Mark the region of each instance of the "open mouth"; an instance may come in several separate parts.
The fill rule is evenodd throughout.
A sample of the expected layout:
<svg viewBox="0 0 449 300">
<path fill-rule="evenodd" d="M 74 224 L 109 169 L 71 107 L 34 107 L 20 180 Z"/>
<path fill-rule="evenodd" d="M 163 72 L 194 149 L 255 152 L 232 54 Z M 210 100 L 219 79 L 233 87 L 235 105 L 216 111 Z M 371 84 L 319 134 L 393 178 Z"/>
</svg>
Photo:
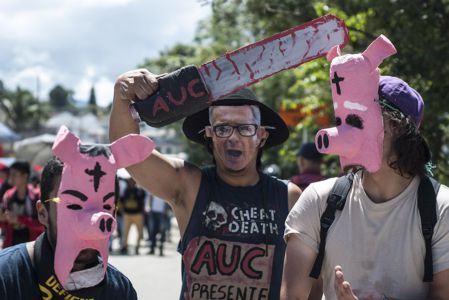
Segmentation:
<svg viewBox="0 0 449 300">
<path fill-rule="evenodd" d="M 242 155 L 242 151 L 236 150 L 226 150 L 226 154 L 231 157 L 236 158 L 240 157 Z"/>
<path fill-rule="evenodd" d="M 83 249 L 78 255 L 75 261 L 75 263 L 81 263 L 92 262 L 97 261 L 100 254 L 97 250 L 89 248 L 87 249 Z"/>
</svg>

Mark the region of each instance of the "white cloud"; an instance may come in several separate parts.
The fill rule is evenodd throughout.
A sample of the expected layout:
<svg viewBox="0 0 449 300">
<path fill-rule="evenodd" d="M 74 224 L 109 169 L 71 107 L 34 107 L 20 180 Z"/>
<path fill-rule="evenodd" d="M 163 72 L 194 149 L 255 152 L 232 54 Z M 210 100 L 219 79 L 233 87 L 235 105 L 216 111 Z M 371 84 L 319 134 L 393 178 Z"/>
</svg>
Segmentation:
<svg viewBox="0 0 449 300">
<path fill-rule="evenodd" d="M 29 90 L 39 99 L 46 98 L 42 92 L 43 90 L 48 91 L 54 84 L 54 77 L 53 70 L 48 69 L 40 65 L 34 65 L 36 66 L 27 67 L 22 69 L 18 72 L 10 73 L 6 75 L 0 74 L 0 78 L 8 78 L 7 82 L 8 82 L 10 86 L 15 87 L 27 88 Z"/>
<path fill-rule="evenodd" d="M 83 99 L 87 101 L 89 99 L 90 91 L 93 85 L 93 82 L 86 77 L 85 77 L 76 83 L 76 84 L 74 88 L 75 92 L 74 94 L 74 98 L 78 100 L 79 99 Z"/>
<path fill-rule="evenodd" d="M 69 0 L 65 0 L 65 1 L 68 5 L 76 3 L 77 8 L 78 7 L 98 7 L 119 6 L 124 6 L 134 1 L 132 0 L 93 0 L 95 1 L 89 0 L 79 0 L 75 1 Z"/>
<path fill-rule="evenodd" d="M 0 79 L 4 81 L 7 87 L 13 89 L 17 84 L 35 91 L 38 76 L 41 87 L 40 98 L 47 98 L 49 90 L 57 84 L 61 84 L 66 88 L 74 90 L 76 99 L 87 100 L 91 86 L 95 84 L 97 95 L 97 102 L 106 105 L 113 98 L 106 91 L 112 84 L 119 74 L 137 67 L 147 57 L 154 57 L 161 50 L 179 42 L 191 42 L 193 38 L 198 21 L 208 15 L 210 8 L 202 6 L 198 0 L 166 0 L 164 2 L 153 0 L 42 0 L 38 1 L 16 0 L 1 0 L 0 5 L 0 44 L 3 48 L 0 52 Z"/>
<path fill-rule="evenodd" d="M 111 102 L 113 98 L 113 94 L 114 82 L 105 77 L 101 77 L 97 83 L 95 85 L 95 90 L 96 94 L 97 104 L 101 106 L 106 106 Z"/>
<path fill-rule="evenodd" d="M 84 76 L 76 83 L 74 88 L 75 92 L 74 97 L 77 100 L 88 100 L 90 96 L 90 92 L 92 87 L 94 86 L 97 105 L 102 106 L 107 106 L 111 102 L 113 97 L 113 93 L 114 81 L 105 76 L 101 76 L 97 78 L 96 73 L 95 67 L 91 66 L 87 66 Z"/>
</svg>

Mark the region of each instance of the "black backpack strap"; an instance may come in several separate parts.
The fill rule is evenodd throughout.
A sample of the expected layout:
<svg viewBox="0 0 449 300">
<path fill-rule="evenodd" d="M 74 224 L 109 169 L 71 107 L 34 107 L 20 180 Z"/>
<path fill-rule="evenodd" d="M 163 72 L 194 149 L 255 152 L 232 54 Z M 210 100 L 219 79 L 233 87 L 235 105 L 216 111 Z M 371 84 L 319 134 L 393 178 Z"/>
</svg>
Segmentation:
<svg viewBox="0 0 449 300">
<path fill-rule="evenodd" d="M 312 269 L 309 275 L 311 277 L 317 279 L 320 275 L 324 257 L 327 233 L 335 218 L 335 213 L 337 209 L 341 211 L 344 207 L 347 195 L 352 185 L 354 174 L 350 173 L 346 175 L 338 178 L 332 189 L 329 194 L 327 201 L 327 206 L 320 219 L 320 239 L 318 255 L 317 256 Z"/>
<path fill-rule="evenodd" d="M 418 209 L 420 214 L 421 220 L 422 231 L 425 243 L 426 253 L 425 251 L 424 268 L 424 273 L 423 282 L 433 282 L 433 268 L 432 245 L 432 237 L 434 232 L 434 228 L 437 221 L 436 206 L 436 196 L 440 187 L 440 183 L 433 179 L 425 175 L 421 180 L 418 190 Z"/>
</svg>

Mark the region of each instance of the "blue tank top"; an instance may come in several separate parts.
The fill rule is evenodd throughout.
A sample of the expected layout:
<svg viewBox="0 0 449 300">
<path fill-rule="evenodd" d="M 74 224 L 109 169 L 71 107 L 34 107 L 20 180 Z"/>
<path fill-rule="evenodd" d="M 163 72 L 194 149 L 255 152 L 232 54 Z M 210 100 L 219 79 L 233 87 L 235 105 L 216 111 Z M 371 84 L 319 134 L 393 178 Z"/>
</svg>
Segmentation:
<svg viewBox="0 0 449 300">
<path fill-rule="evenodd" d="M 261 173 L 259 182 L 255 186 L 237 187 L 228 185 L 217 176 L 215 167 L 203 169 L 200 187 L 190 219 L 184 234 L 180 242 L 178 250 L 182 255 L 182 289 L 180 299 L 279 299 L 285 248 L 285 243 L 283 239 L 284 223 L 288 213 L 288 192 L 286 182 Z"/>
</svg>

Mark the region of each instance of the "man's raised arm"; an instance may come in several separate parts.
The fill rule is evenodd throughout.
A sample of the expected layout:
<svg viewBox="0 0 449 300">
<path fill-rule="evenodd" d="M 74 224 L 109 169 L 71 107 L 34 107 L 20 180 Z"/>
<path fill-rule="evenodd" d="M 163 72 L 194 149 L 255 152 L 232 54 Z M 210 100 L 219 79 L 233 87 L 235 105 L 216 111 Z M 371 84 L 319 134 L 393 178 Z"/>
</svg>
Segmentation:
<svg viewBox="0 0 449 300">
<path fill-rule="evenodd" d="M 143 187 L 159 197 L 166 200 L 172 205 L 175 211 L 177 206 L 191 211 L 200 182 L 201 174 L 199 169 L 186 163 L 182 160 L 178 159 L 170 159 L 154 150 L 152 155 L 142 162 L 129 167 L 128 170 L 134 179 Z M 119 76 L 115 84 L 114 91 L 114 97 L 110 119 L 109 136 L 111 142 L 127 134 L 134 133 L 139 133 L 139 128 L 138 123 L 134 121 L 130 113 L 129 108 L 131 101 L 138 101 L 146 98 L 154 93 L 158 88 L 157 76 L 144 69 L 135 70 L 127 72 Z"/>
</svg>

